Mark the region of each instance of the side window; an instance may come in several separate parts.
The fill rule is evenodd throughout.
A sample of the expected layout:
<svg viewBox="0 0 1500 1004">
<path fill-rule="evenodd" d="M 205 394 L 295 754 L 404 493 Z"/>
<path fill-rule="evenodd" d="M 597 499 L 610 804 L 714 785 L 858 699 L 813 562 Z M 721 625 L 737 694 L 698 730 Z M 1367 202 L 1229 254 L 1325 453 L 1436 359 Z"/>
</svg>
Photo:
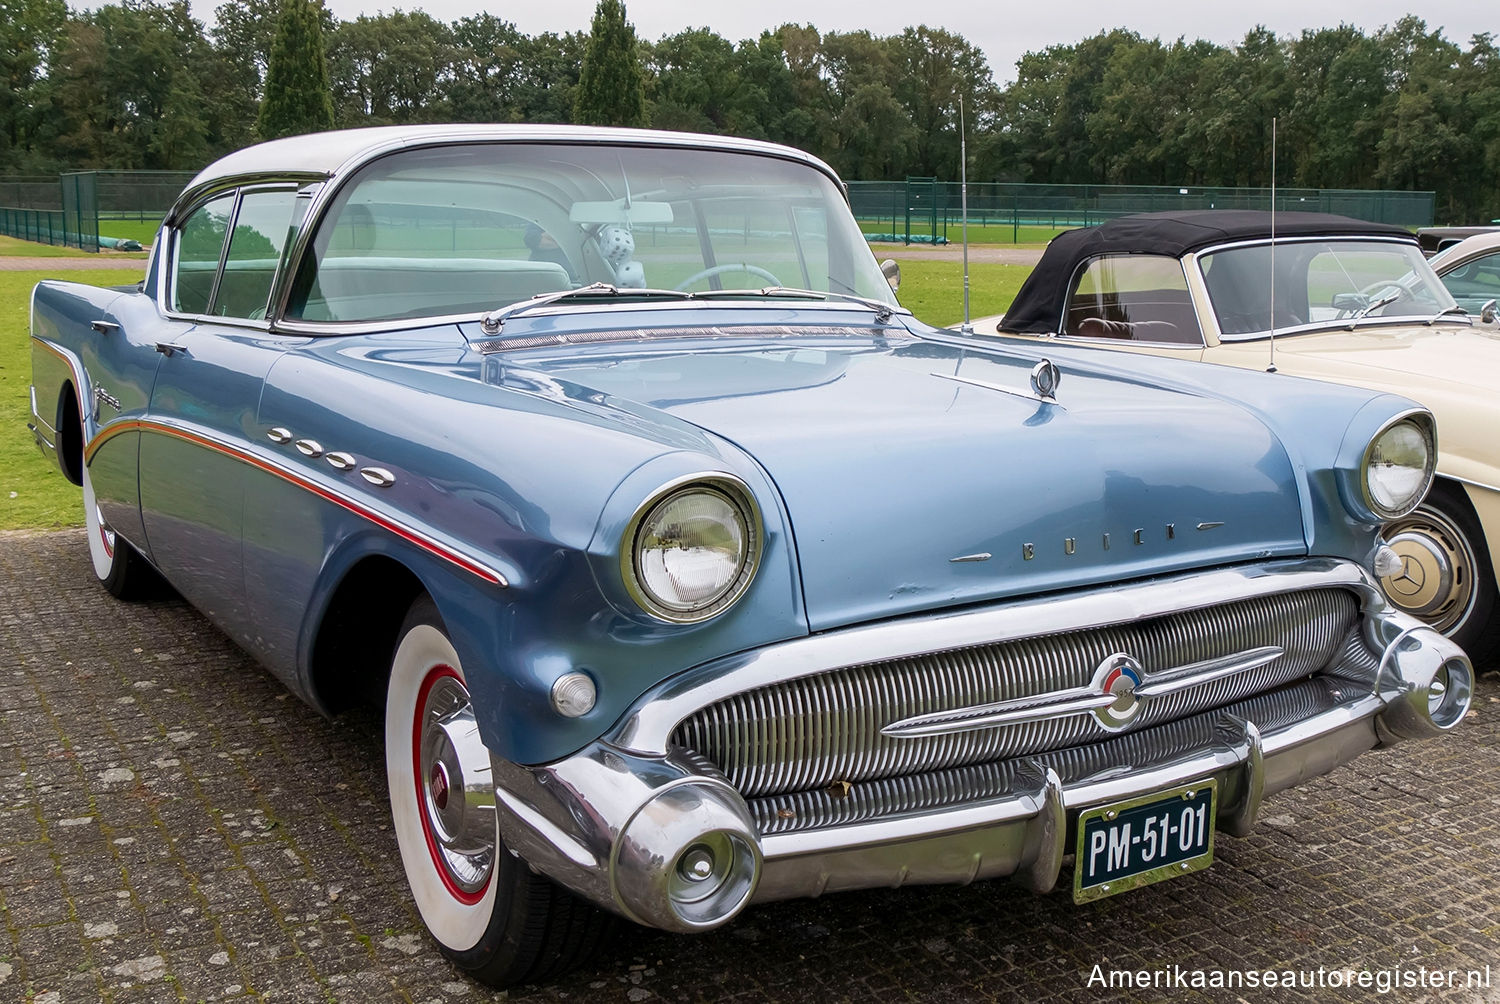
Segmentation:
<svg viewBox="0 0 1500 1004">
<path fill-rule="evenodd" d="M 1153 255 L 1116 255 L 1092 259 L 1080 274 L 1068 300 L 1062 334 L 1078 337 L 1123 339 L 1144 342 L 1201 345 L 1203 340 L 1181 263 L 1176 258 Z"/>
<path fill-rule="evenodd" d="M 224 271 L 212 309 L 213 315 L 255 319 L 263 317 L 282 250 L 287 238 L 296 192 L 290 189 L 251 191 L 244 194 L 230 236 Z"/>
<path fill-rule="evenodd" d="M 1477 314 L 1484 304 L 1492 299 L 1500 299 L 1500 251 L 1473 260 L 1452 270 L 1442 276 L 1442 281 L 1456 301 L 1472 314 Z"/>
<path fill-rule="evenodd" d="M 192 214 L 182 226 L 178 240 L 171 302 L 174 310 L 192 314 L 207 314 L 234 202 L 235 194 L 231 193 L 211 200 Z"/>
</svg>

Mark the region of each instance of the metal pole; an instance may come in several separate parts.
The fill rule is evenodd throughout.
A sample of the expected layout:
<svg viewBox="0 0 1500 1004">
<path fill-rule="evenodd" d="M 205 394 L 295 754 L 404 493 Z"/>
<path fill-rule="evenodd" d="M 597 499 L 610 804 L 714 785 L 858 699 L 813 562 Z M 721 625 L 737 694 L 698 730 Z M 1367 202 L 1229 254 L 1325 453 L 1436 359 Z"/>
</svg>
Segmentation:
<svg viewBox="0 0 1500 1004">
<path fill-rule="evenodd" d="M 964 319 L 962 330 L 967 333 L 972 333 L 972 327 L 970 323 L 970 280 L 968 256 L 966 157 L 966 137 L 963 102 L 961 96 L 959 100 L 960 124 L 961 156 L 961 208 L 963 255 L 963 313 Z"/>
</svg>

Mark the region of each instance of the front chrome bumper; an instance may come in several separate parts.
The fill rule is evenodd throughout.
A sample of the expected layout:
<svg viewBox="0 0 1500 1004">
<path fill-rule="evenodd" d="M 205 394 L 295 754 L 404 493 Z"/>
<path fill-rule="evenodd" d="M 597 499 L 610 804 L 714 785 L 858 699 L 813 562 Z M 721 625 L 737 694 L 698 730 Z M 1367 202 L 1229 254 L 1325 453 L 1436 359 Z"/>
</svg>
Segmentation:
<svg viewBox="0 0 1500 1004">
<path fill-rule="evenodd" d="M 819 895 L 828 891 L 912 884 L 957 883 L 1009 875 L 1038 892 L 1056 886 L 1080 811 L 1212 777 L 1220 784 L 1217 827 L 1240 836 L 1252 829 L 1263 797 L 1315 777 L 1381 744 L 1442 733 L 1456 726 L 1468 709 L 1473 672 L 1464 654 L 1439 634 L 1387 606 L 1365 574 L 1349 563 L 1317 561 L 1262 566 L 1244 581 L 1338 579 L 1363 595 L 1362 627 L 1346 652 L 1322 673 L 1213 711 L 1087 746 L 825 790 L 744 799 L 710 764 L 679 748 L 639 749 L 640 723 L 655 717 L 669 734 L 673 716 L 695 707 L 678 687 L 664 688 L 674 712 L 639 708 L 619 731 L 564 761 L 534 769 L 496 761 L 497 805 L 503 842 L 531 865 L 593 902 L 639 922 L 675 931 L 703 930 L 723 924 L 750 902 Z M 1178 589 L 1178 580 L 1143 587 Z M 699 681 L 692 689 L 721 690 Z"/>
</svg>

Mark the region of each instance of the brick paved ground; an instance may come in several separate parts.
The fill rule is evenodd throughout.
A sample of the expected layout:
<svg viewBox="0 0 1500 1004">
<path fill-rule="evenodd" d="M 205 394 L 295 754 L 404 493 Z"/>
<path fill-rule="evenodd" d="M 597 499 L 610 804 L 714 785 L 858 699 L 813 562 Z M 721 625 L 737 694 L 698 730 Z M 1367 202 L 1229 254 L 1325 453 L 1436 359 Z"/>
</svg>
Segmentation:
<svg viewBox="0 0 1500 1004">
<path fill-rule="evenodd" d="M 326 722 L 291 698 L 202 619 L 176 601 L 120 605 L 91 582 L 82 534 L 0 534 L 0 1001 L 185 1001 L 260 998 L 284 1001 L 479 1001 L 497 997 L 449 969 L 425 936 L 405 890 L 386 806 L 377 717 L 372 712 Z M 1493 968 L 1497 989 L 1436 994 L 1444 1001 L 1500 1000 L 1500 679 L 1482 679 L 1473 718 L 1458 738 L 1372 754 L 1331 776 L 1267 801 L 1258 832 L 1244 840 L 1220 837 L 1217 864 L 1207 872 L 1078 909 L 1065 892 L 1038 898 L 1001 883 L 863 893 L 753 908 L 725 930 L 694 939 L 633 930 L 591 968 L 546 987 L 512 992 L 512 1000 L 653 1001 L 909 999 L 1101 1000 L 1107 994 L 1085 986 L 1091 968 L 1242 967 Z M 1252 1001 L 1331 996 L 1285 991 L 1242 994 Z M 1189 991 L 1172 991 L 1172 999 L 1206 999 Z M 1376 1000 L 1371 991 L 1332 997 Z"/>
</svg>

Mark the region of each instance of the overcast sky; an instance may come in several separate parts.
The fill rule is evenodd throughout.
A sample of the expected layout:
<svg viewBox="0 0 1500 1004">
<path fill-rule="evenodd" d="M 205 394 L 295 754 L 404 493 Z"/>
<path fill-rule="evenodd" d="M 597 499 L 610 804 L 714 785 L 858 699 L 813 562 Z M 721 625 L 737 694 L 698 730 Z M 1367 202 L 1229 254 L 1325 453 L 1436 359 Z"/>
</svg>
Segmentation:
<svg viewBox="0 0 1500 1004">
<path fill-rule="evenodd" d="M 1259 23 L 1282 35 L 1349 22 L 1370 33 L 1412 12 L 1423 18 L 1431 29 L 1441 28 L 1448 39 L 1466 47 L 1471 34 L 1487 31 L 1500 34 L 1500 4 L 1487 0 L 1364 0 L 1358 3 L 1330 0 L 1259 0 L 1253 3 L 1227 3 L 1217 0 L 1180 3 L 1157 0 L 1129 3 L 1077 0 L 1070 3 L 979 0 L 755 0 L 724 3 L 695 0 L 626 0 L 627 15 L 642 39 L 653 40 L 689 27 L 706 27 L 735 42 L 788 22 L 813 25 L 821 31 L 867 30 L 882 36 L 922 23 L 960 34 L 985 53 L 996 81 L 1002 85 L 1015 79 L 1015 63 L 1024 52 L 1075 41 L 1114 27 L 1126 27 L 1147 37 L 1203 39 L 1233 45 Z M 446 22 L 487 9 L 530 35 L 588 29 L 596 0 L 541 0 L 515 5 L 485 5 L 479 0 L 432 0 L 374 5 L 354 0 L 324 0 L 340 20 L 379 10 L 420 8 Z M 211 20 L 215 0 L 192 0 L 195 16 Z"/>
</svg>

